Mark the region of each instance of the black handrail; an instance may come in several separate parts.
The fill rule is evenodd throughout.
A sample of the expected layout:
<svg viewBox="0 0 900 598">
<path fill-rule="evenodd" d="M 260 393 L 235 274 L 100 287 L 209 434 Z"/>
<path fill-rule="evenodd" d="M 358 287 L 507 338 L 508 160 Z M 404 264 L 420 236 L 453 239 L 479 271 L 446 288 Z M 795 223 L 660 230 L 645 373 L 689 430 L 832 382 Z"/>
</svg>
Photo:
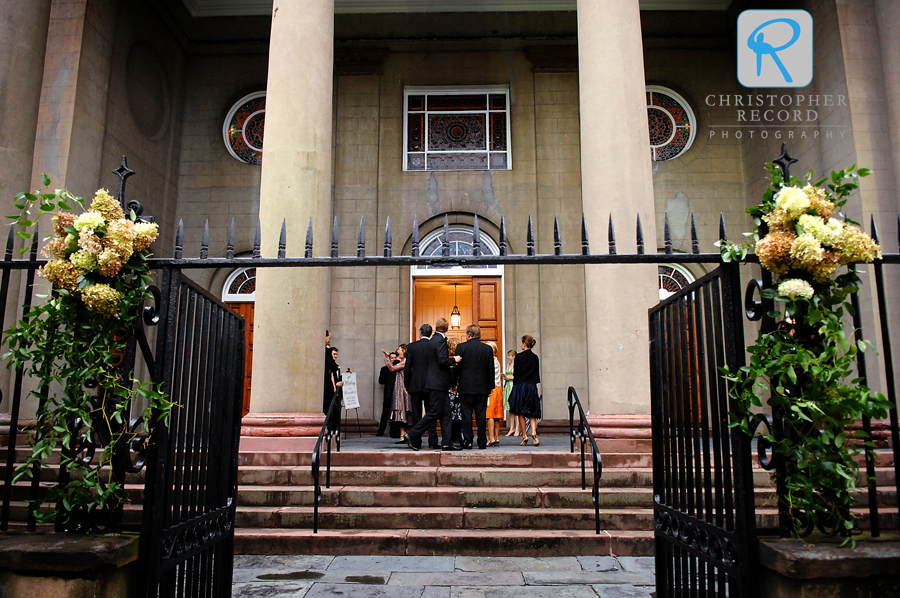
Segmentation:
<svg viewBox="0 0 900 598">
<path fill-rule="evenodd" d="M 602 458 L 600 454 L 593 434 L 580 401 L 574 388 L 570 386 L 568 390 L 568 398 L 570 445 L 570 452 L 574 453 L 575 447 L 576 431 L 574 421 L 574 413 L 577 406 L 579 413 L 579 420 L 577 432 L 581 447 L 582 490 L 586 490 L 585 441 L 590 441 L 593 469 L 592 502 L 594 506 L 596 533 L 600 535 L 599 502 L 599 485 L 602 474 Z"/>
<path fill-rule="evenodd" d="M 340 416 L 332 417 L 336 405 L 341 405 L 341 393 L 338 389 L 333 396 L 321 430 L 318 436 L 317 442 L 313 451 L 311 461 L 312 475 L 314 482 L 314 505 L 313 532 L 317 534 L 318 526 L 318 509 L 322 494 L 321 490 L 320 473 L 321 452 L 323 439 L 327 442 L 326 475 L 325 487 L 330 489 L 331 457 L 331 439 L 335 438 L 336 450 L 340 452 L 341 437 L 340 428 Z M 333 425 L 328 425 L 333 421 Z"/>
</svg>

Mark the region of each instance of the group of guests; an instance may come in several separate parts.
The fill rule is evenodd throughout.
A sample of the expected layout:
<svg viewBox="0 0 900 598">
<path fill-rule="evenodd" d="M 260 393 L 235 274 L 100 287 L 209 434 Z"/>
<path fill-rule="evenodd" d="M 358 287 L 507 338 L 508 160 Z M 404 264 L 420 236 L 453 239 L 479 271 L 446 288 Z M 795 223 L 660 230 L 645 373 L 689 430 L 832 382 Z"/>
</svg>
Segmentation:
<svg viewBox="0 0 900 598">
<path fill-rule="evenodd" d="M 522 447 L 528 443 L 527 431 L 529 423 L 534 443 L 538 447 L 537 421 L 541 416 L 541 399 L 536 386 L 539 382 L 539 359 L 532 351 L 536 341 L 529 335 L 522 337 L 522 352 L 509 351 L 505 371 L 500 365 L 497 345 L 491 341 L 482 342 L 480 326 L 470 325 L 466 330 L 466 341 L 459 343 L 455 338 L 446 336 L 450 323 L 442 317 L 433 326 L 426 324 L 419 327 L 420 339 L 408 345 L 400 345 L 395 353 L 384 350 L 385 366 L 379 380 L 385 387 L 385 402 L 378 434 L 384 435 L 389 421 L 399 426 L 403 444 L 416 451 L 421 450 L 423 437 L 428 433 L 428 446 L 433 449 L 452 450 L 472 449 L 475 445 L 480 449 L 499 444 L 500 423 L 507 411 L 511 423 L 509 436 L 522 434 Z M 437 421 L 441 422 L 441 438 L 437 434 Z M 473 429 L 473 416 L 477 429 L 477 438 Z"/>
</svg>

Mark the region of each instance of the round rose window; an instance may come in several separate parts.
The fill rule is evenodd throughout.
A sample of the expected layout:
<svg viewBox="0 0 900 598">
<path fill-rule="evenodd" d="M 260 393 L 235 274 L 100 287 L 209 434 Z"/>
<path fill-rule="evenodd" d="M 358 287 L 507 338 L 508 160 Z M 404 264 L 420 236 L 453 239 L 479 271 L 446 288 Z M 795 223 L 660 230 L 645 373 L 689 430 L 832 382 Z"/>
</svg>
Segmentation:
<svg viewBox="0 0 900 598">
<path fill-rule="evenodd" d="M 236 102 L 229 111 L 223 126 L 223 136 L 226 147 L 233 157 L 247 164 L 261 164 L 263 147 L 263 138 L 265 119 L 265 111 L 266 91 L 249 94 Z"/>
<path fill-rule="evenodd" d="M 674 159 L 685 153 L 694 140 L 696 125 L 696 119 L 686 100 L 675 92 L 667 88 L 656 86 L 647 86 L 646 91 L 647 100 L 649 133 L 651 148 L 651 156 L 654 161 L 662 161 Z"/>
</svg>

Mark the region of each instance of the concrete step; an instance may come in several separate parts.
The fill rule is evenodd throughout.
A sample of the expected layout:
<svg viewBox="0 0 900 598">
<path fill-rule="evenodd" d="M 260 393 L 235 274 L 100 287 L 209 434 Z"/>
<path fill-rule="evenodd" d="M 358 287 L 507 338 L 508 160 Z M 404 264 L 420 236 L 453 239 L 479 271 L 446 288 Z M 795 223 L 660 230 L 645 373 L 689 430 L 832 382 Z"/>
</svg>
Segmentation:
<svg viewBox="0 0 900 598">
<path fill-rule="evenodd" d="M 406 528 L 436 530 L 441 529 L 572 530 L 595 529 L 594 509 L 519 509 L 444 507 L 411 508 L 405 507 L 319 507 L 319 527 L 323 529 L 401 529 Z M 266 528 L 313 528 L 313 507 L 242 507 L 238 506 L 236 527 Z M 601 529 L 618 530 L 652 530 L 653 518 L 651 509 L 600 509 Z"/>
<path fill-rule="evenodd" d="M 512 452 L 478 451 L 444 452 L 433 450 L 411 451 L 405 449 L 401 451 L 387 451 L 373 452 L 351 451 L 331 452 L 332 466 L 399 467 L 472 467 L 476 466 L 495 467 L 581 468 L 581 452 Z M 311 454 L 294 452 L 254 453 L 241 452 L 239 458 L 239 466 L 311 467 Z M 603 468 L 642 467 L 652 467 L 652 457 L 651 453 L 611 453 L 602 455 Z M 586 468 L 591 468 L 591 457 L 588 451 L 585 457 Z M 322 460 L 323 466 L 327 457 L 323 453 Z"/>
<path fill-rule="evenodd" d="M 235 554 L 302 554 L 347 555 L 357 554 L 430 556 L 437 555 L 475 556 L 487 554 L 502 554 L 506 556 L 558 556 L 583 555 L 652 556 L 654 547 L 653 531 L 611 531 L 595 534 L 594 530 L 468 530 L 438 529 L 322 530 L 315 534 L 306 529 L 240 528 L 235 530 Z"/>
</svg>

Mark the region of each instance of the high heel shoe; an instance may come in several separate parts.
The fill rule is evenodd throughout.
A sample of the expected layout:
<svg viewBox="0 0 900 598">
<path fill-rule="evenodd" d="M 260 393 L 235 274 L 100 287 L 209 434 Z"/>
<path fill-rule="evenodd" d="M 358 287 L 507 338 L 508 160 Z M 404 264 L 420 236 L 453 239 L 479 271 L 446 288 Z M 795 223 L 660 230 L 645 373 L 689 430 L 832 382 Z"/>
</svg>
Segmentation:
<svg viewBox="0 0 900 598">
<path fill-rule="evenodd" d="M 526 436 L 524 436 L 520 444 L 520 446 L 526 446 L 528 442 L 528 437 Z"/>
<path fill-rule="evenodd" d="M 536 434 L 534 434 L 532 435 L 534 446 L 540 446 L 540 442 Z"/>
<path fill-rule="evenodd" d="M 513 430 L 511 430 L 504 436 L 508 437 L 512 436 L 516 436 L 517 435 L 513 433 Z"/>
</svg>

